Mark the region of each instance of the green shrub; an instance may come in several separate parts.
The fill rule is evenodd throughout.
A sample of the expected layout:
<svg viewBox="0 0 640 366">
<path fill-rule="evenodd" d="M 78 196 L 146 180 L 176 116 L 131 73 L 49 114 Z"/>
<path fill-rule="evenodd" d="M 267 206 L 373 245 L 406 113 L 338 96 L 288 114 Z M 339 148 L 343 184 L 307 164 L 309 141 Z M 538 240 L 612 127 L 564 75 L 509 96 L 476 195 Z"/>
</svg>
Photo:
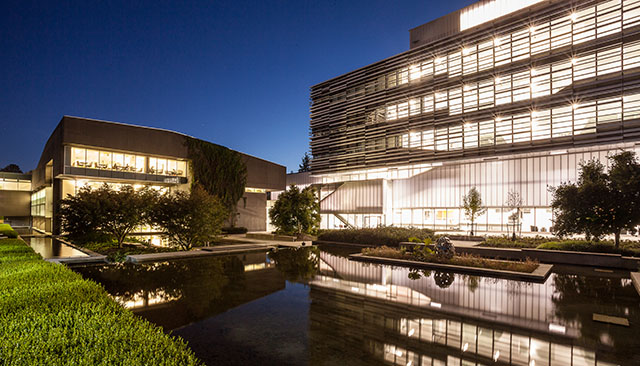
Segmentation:
<svg viewBox="0 0 640 366">
<path fill-rule="evenodd" d="M 412 238 L 420 242 L 424 242 L 424 240 L 433 238 L 434 233 L 431 229 L 410 228 L 387 226 L 375 228 L 350 229 L 330 230 L 322 231 L 318 236 L 319 241 L 320 240 L 380 246 L 384 245 L 391 246 L 397 246 L 402 242 L 407 242 Z"/>
<path fill-rule="evenodd" d="M 7 236 L 8 238 L 12 238 L 14 239 L 18 237 L 18 235 L 16 231 L 14 231 L 12 227 L 8 224 L 0 224 L 0 235 Z"/>
<path fill-rule="evenodd" d="M 413 252 L 408 252 L 400 248 L 401 249 L 384 246 L 372 248 L 362 248 L 362 254 L 372 256 L 396 259 L 400 259 L 430 263 L 447 264 L 470 267 L 474 267 L 521 272 L 531 273 L 537 268 L 539 263 L 528 258 L 524 261 L 503 261 L 488 259 L 471 255 L 456 255 L 451 258 L 445 258 L 436 254 L 430 249 L 425 247 L 419 248 L 414 248 Z"/>
<path fill-rule="evenodd" d="M 17 239 L 0 239 L 0 335 L 0 357 L 4 365 L 82 365 L 105 364 L 134 365 L 197 365 L 201 364 L 183 340 L 163 333 L 162 329 L 138 317 L 112 300 L 100 285 L 84 279 L 78 274 L 61 265 L 46 262 L 22 241 Z"/>
<path fill-rule="evenodd" d="M 515 240 L 517 241 L 512 241 L 510 236 L 493 236 L 492 237 L 488 237 L 478 246 L 485 247 L 512 248 L 535 248 L 540 245 L 547 242 L 558 239 L 551 237 L 538 236 L 532 237 L 520 237 Z"/>
<path fill-rule="evenodd" d="M 566 240 L 564 241 L 551 241 L 540 245 L 536 248 L 539 249 L 573 251 L 593 252 L 600 253 L 620 254 L 626 256 L 640 256 L 640 247 L 637 242 L 629 242 L 625 241 L 621 242 L 620 248 L 616 248 L 613 241 L 603 241 L 595 242 L 583 240 Z"/>
<path fill-rule="evenodd" d="M 222 229 L 222 233 L 225 234 L 244 234 L 248 232 L 248 229 L 245 227 L 223 227 Z"/>
</svg>

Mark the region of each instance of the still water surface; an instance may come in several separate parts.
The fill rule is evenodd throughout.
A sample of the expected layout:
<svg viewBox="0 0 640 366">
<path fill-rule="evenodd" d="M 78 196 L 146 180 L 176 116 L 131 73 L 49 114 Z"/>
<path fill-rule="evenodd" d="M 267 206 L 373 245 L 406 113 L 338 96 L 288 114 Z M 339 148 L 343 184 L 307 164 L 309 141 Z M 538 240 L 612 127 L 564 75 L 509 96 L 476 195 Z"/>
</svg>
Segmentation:
<svg viewBox="0 0 640 366">
<path fill-rule="evenodd" d="M 69 246 L 58 240 L 50 237 L 24 237 L 24 239 L 27 243 L 30 246 L 45 259 L 73 257 L 84 257 L 88 255 L 70 246 Z"/>
<path fill-rule="evenodd" d="M 559 365 L 587 366 L 640 365 L 640 298 L 626 272 L 602 273 L 586 267 L 560 267 L 542 284 L 455 274 L 446 272 L 412 271 L 408 269 L 349 261 L 346 256 L 351 250 L 337 247 L 322 247 L 259 252 L 137 265 L 91 266 L 73 268 L 84 276 L 102 284 L 112 296 L 136 313 L 187 341 L 198 357 L 210 365 L 457 365 L 521 365 L 526 366 Z M 592 321 L 594 313 L 629 319 L 630 327 Z"/>
</svg>

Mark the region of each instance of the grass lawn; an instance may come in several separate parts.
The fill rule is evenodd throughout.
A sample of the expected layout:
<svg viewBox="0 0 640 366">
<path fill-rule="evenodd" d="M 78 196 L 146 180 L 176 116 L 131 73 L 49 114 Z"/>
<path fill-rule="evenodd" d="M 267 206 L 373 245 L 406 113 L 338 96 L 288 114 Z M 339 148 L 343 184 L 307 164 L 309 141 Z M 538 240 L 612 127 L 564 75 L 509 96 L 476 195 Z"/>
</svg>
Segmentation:
<svg viewBox="0 0 640 366">
<path fill-rule="evenodd" d="M 362 249 L 362 254 L 369 256 L 407 260 L 431 263 L 446 264 L 469 267 L 475 267 L 491 269 L 530 273 L 534 271 L 538 266 L 538 262 L 528 260 L 523 262 L 517 261 L 502 261 L 489 259 L 468 255 L 457 255 L 450 259 L 441 258 L 431 251 L 426 248 L 413 251 L 408 251 L 403 248 L 392 248 L 385 246 L 380 247 Z"/>
<path fill-rule="evenodd" d="M 0 244 L 0 335 L 0 359 L 4 365 L 200 365 L 200 362 L 182 339 L 165 334 L 162 329 L 136 316 L 112 300 L 100 285 L 84 279 L 78 274 L 61 265 L 46 262 L 20 239 L 1 239 Z"/>
</svg>

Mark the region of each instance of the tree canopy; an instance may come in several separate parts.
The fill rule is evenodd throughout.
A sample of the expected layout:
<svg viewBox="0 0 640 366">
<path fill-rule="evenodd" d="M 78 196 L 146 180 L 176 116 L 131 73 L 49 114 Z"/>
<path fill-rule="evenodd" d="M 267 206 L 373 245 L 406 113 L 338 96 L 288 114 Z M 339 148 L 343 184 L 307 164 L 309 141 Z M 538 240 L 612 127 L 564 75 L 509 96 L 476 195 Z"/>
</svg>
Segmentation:
<svg viewBox="0 0 640 366">
<path fill-rule="evenodd" d="M 311 159 L 308 153 L 306 151 L 299 166 L 298 172 L 309 172 L 310 170 L 310 165 Z"/>
<path fill-rule="evenodd" d="M 16 164 L 10 164 L 4 167 L 5 168 L 0 169 L 0 172 L 20 173 L 23 173 L 19 166 Z"/>
<path fill-rule="evenodd" d="M 123 186 L 115 190 L 105 183 L 97 189 L 92 189 L 87 186 L 81 188 L 75 196 L 69 196 L 61 201 L 60 217 L 64 231 L 68 232 L 73 237 L 89 237 L 97 232 L 111 235 L 117 242 L 121 248 L 125 238 L 138 226 L 151 223 L 150 212 L 152 211 L 157 198 L 157 192 L 147 187 L 137 190 L 130 186 Z"/>
<path fill-rule="evenodd" d="M 184 250 L 188 250 L 194 246 L 200 246 L 208 243 L 221 233 L 222 225 L 228 213 L 220 200 L 216 197 L 207 193 L 201 186 L 197 185 L 192 188 L 190 193 L 178 191 L 160 196 L 157 205 L 151 214 L 152 222 L 160 227 L 162 231 L 172 243 L 176 244 Z"/>
<path fill-rule="evenodd" d="M 298 234 L 315 234 L 320 225 L 320 206 L 316 194 L 315 188 L 309 186 L 301 190 L 296 185 L 291 185 L 286 191 L 280 194 L 274 205 L 269 212 L 269 216 L 272 224 L 276 227 L 278 233 L 291 235 Z"/>
<path fill-rule="evenodd" d="M 589 239 L 593 238 L 597 240 L 606 234 L 614 235 L 616 247 L 619 247 L 620 237 L 622 230 L 626 230 L 632 233 L 636 233 L 636 228 L 640 223 L 640 165 L 637 160 L 634 152 L 625 151 L 608 157 L 610 164 L 610 168 L 607 172 L 605 166 L 597 160 L 591 160 L 580 165 L 579 177 L 576 183 L 564 183 L 551 189 L 553 197 L 551 205 L 554 213 L 554 233 L 560 236 L 565 236 L 573 234 L 583 234 Z"/>
</svg>

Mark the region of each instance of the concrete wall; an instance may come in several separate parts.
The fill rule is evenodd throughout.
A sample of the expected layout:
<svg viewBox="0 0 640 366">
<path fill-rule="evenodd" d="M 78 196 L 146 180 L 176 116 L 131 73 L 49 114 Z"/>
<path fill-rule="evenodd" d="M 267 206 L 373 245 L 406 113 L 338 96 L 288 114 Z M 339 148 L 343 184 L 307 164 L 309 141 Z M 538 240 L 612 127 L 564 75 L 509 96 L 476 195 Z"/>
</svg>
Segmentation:
<svg viewBox="0 0 640 366">
<path fill-rule="evenodd" d="M 237 205 L 239 215 L 237 219 L 236 226 L 245 227 L 250 231 L 267 231 L 266 222 L 267 222 L 266 201 L 266 193 L 248 193 L 247 191 Z"/>
<path fill-rule="evenodd" d="M 0 190 L 0 216 L 9 217 L 9 216 L 26 217 L 30 216 L 30 192 L 26 191 L 14 191 Z"/>
</svg>

